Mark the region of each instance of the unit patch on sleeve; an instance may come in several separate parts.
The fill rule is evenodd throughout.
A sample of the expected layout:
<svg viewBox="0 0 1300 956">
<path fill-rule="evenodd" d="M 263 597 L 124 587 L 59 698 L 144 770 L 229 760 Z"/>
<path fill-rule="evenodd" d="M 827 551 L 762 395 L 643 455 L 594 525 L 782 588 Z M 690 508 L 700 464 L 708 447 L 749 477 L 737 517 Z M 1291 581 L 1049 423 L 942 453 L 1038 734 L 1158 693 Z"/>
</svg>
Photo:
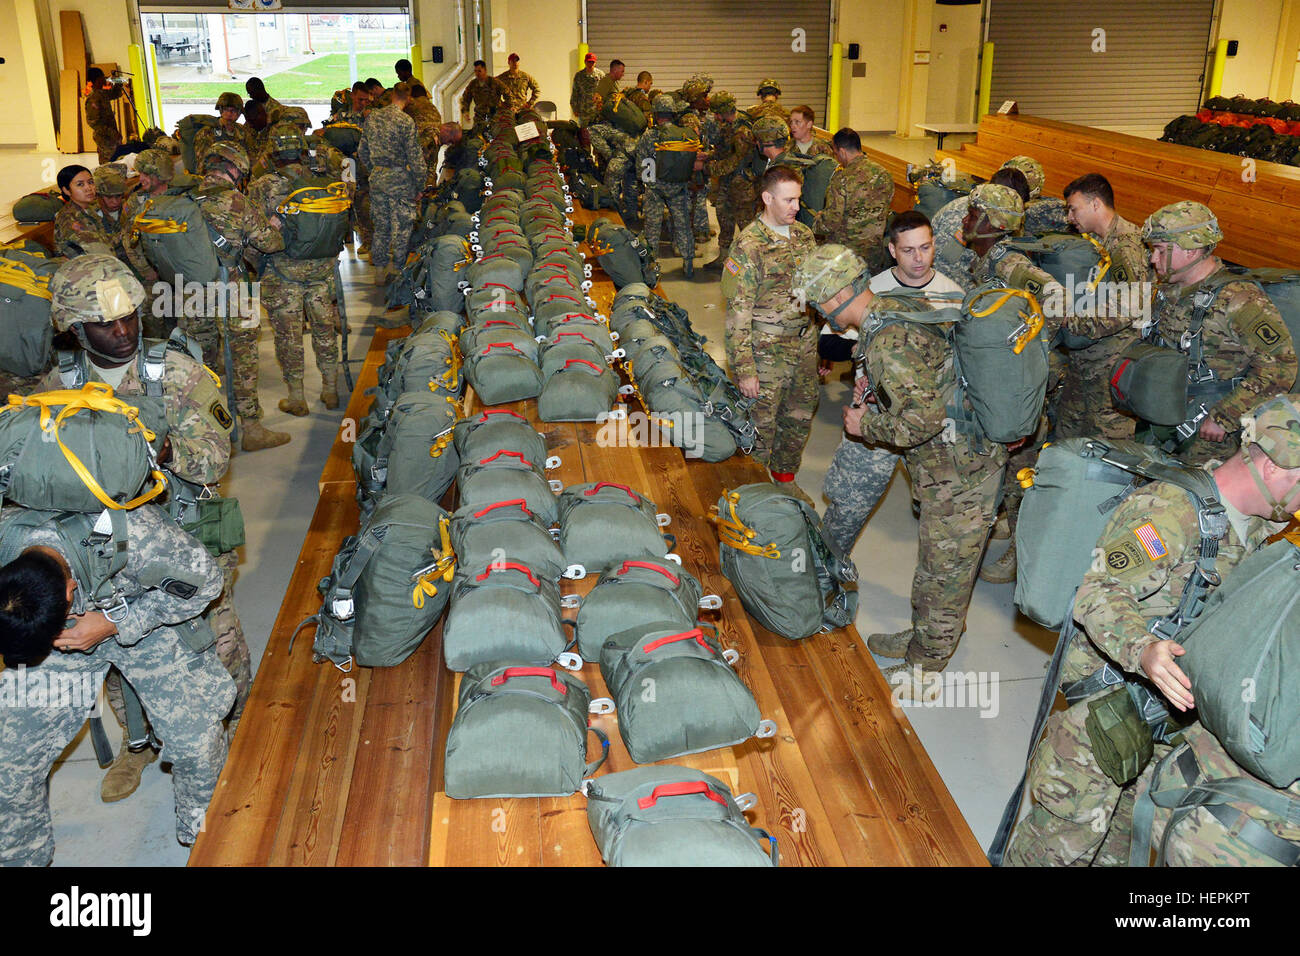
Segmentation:
<svg viewBox="0 0 1300 956">
<path fill-rule="evenodd" d="M 1164 543 L 1153 523 L 1147 522 L 1133 531 L 1150 559 L 1154 561 L 1167 556 L 1168 552 Z"/>
</svg>

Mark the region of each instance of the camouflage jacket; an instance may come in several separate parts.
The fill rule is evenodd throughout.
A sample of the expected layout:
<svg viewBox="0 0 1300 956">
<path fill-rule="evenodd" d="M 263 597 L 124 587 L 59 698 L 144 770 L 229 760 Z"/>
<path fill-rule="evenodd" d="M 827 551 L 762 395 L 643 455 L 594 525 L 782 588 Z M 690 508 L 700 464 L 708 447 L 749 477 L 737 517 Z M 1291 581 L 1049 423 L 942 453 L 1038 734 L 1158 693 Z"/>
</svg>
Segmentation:
<svg viewBox="0 0 1300 956">
<path fill-rule="evenodd" d="M 251 245 L 258 252 L 270 254 L 284 248 L 281 231 L 271 226 L 263 212 L 255 203 L 219 174 L 211 174 L 203 180 L 195 197 L 206 222 L 227 243 L 218 249 L 218 255 L 224 265 L 232 269 L 242 269 L 243 258 Z"/>
<path fill-rule="evenodd" d="M 968 292 L 975 288 L 977 283 L 973 277 L 973 267 L 976 259 L 975 252 L 965 245 L 962 237 L 962 223 L 969 209 L 969 196 L 959 196 L 943 205 L 933 216 L 931 222 L 935 245 L 935 268 L 952 278 Z"/>
<path fill-rule="evenodd" d="M 359 161 L 369 172 L 370 188 L 410 200 L 415 199 L 424 187 L 427 175 L 427 166 L 413 120 L 393 105 L 371 113 L 366 120 L 357 155 Z"/>
<path fill-rule="evenodd" d="M 164 411 L 173 454 L 166 467 L 180 477 L 195 484 L 215 485 L 227 472 L 231 450 L 230 436 L 233 422 L 215 375 L 188 355 L 169 347 L 166 353 L 162 382 Z M 138 396 L 147 393 L 139 374 L 137 357 L 132 357 L 121 384 L 113 391 L 120 396 Z M 57 366 L 43 379 L 39 390 L 67 388 Z M 84 365 L 88 381 L 103 381 L 89 361 Z M 145 340 L 144 348 L 154 344 L 154 340 Z"/>
<path fill-rule="evenodd" d="M 594 94 L 600 97 L 602 108 L 609 106 L 614 94 L 621 92 L 621 87 L 619 81 L 615 80 L 611 75 L 605 74 L 600 78 L 595 87 Z"/>
<path fill-rule="evenodd" d="M 1137 226 L 1117 214 L 1105 236 L 1096 237 L 1111 257 L 1111 266 L 1104 281 L 1125 282 L 1144 282 L 1150 279 L 1149 259 Z"/>
<path fill-rule="evenodd" d="M 122 96 L 124 87 L 115 85 L 110 91 L 100 88 L 95 89 L 84 101 L 84 113 L 87 124 L 94 130 L 106 130 L 117 131 L 118 127 L 113 101 Z"/>
<path fill-rule="evenodd" d="M 126 199 L 120 212 L 118 241 L 128 263 L 138 275 L 150 281 L 156 280 L 157 274 L 145 255 L 134 225 L 135 218 L 140 215 L 149 199 L 156 198 L 141 189 L 136 189 Z M 146 282 L 146 292 L 150 291 Z"/>
<path fill-rule="evenodd" d="M 58 255 L 72 258 L 88 252 L 116 255 L 117 239 L 114 226 L 107 222 L 97 205 L 85 210 L 73 202 L 68 201 L 61 207 L 54 220 L 54 237 L 55 250 Z"/>
<path fill-rule="evenodd" d="M 1184 731 L 1184 739 L 1190 747 L 1202 772 L 1211 780 L 1219 780 L 1243 777 L 1254 780 L 1264 786 L 1271 786 L 1267 782 L 1254 777 L 1232 758 L 1213 734 L 1198 722 Z M 1265 811 L 1256 804 L 1247 802 L 1234 802 L 1228 804 L 1264 824 L 1275 836 L 1293 843 L 1300 843 L 1300 823 L 1294 820 L 1285 822 Z M 1300 800 L 1300 780 L 1283 791 L 1293 797 Z M 1220 848 L 1230 852 L 1231 844 L 1225 847 L 1220 843 Z"/>
<path fill-rule="evenodd" d="M 462 113 L 468 113 L 472 102 L 474 125 L 480 125 L 500 107 L 510 105 L 510 95 L 505 86 L 495 77 L 489 76 L 482 80 L 475 78 L 470 81 L 460 98 L 460 108 Z"/>
<path fill-rule="evenodd" d="M 779 101 L 762 101 L 747 108 L 746 112 L 755 121 L 765 116 L 776 116 L 788 124 L 790 115 L 788 110 L 781 106 Z"/>
<path fill-rule="evenodd" d="M 254 156 L 251 146 L 250 130 L 246 125 L 237 123 L 229 127 L 219 124 L 215 126 L 205 127 L 199 130 L 195 137 L 194 152 L 196 160 L 195 173 L 202 171 L 204 158 L 213 144 L 219 141 L 231 141 L 245 150 L 251 162 Z"/>
<path fill-rule="evenodd" d="M 594 69 L 589 73 L 585 70 L 580 70 L 573 78 L 570 106 L 573 119 L 581 126 L 589 125 L 596 116 L 595 102 L 596 88 L 604 74 L 598 69 Z"/>
<path fill-rule="evenodd" d="M 621 152 L 631 156 L 638 144 L 637 138 L 623 132 L 611 124 L 604 122 L 599 122 L 588 126 L 588 130 L 592 148 L 595 154 L 607 162 L 617 153 Z"/>
<path fill-rule="evenodd" d="M 725 181 L 739 174 L 748 177 L 747 172 L 743 167 L 754 155 L 756 146 L 751 123 L 738 118 L 730 123 L 722 122 L 717 125 L 716 142 L 714 157 L 708 164 L 708 170 L 710 177 Z"/>
<path fill-rule="evenodd" d="M 269 221 L 277 212 L 277 207 L 285 201 L 292 192 L 294 182 L 308 174 L 309 168 L 300 163 L 289 163 L 261 176 L 250 184 L 248 190 L 249 199 L 258 206 L 265 218 Z M 336 258 L 303 260 L 289 258 L 280 250 L 268 256 L 268 266 L 286 280 L 298 282 L 317 282 L 333 279 Z"/>
<path fill-rule="evenodd" d="M 804 257 L 815 248 L 812 231 L 798 221 L 791 225 L 789 238 L 781 236 L 757 217 L 740 231 L 732 245 L 722 273 L 722 290 L 727 299 L 725 345 L 729 365 L 736 380 L 755 376 L 757 372 L 755 353 L 756 340 L 773 336 L 788 337 L 798 334 L 808 326 L 805 304 L 793 297 L 791 284 L 795 270 Z"/>
<path fill-rule="evenodd" d="M 850 161 L 848 165 L 837 170 L 831 177 L 824 208 L 814 216 L 814 232 L 827 237 L 828 241 L 849 246 L 862 256 L 880 245 L 894 192 L 894 183 L 889 172 L 863 154 Z"/>
<path fill-rule="evenodd" d="M 1160 639 L 1148 630 L 1152 621 L 1174 611 L 1196 565 L 1200 540 L 1198 513 L 1187 491 L 1169 482 L 1152 482 L 1132 494 L 1116 508 L 1098 540 L 1094 553 L 1099 559 L 1083 579 L 1076 596 L 1073 615 L 1083 632 L 1075 637 L 1067 653 L 1062 670 L 1063 685 L 1087 676 L 1109 661 L 1131 674 L 1142 675 L 1140 660 L 1143 650 Z M 1214 570 L 1223 577 L 1272 533 L 1272 528 L 1260 518 L 1243 518 L 1230 522 L 1227 535 L 1220 542 Z M 1245 528 L 1244 537 L 1236 525 Z"/>
<path fill-rule="evenodd" d="M 1232 281 L 1220 285 L 1202 325 L 1201 338 L 1204 362 L 1222 381 L 1242 376 L 1241 384 L 1211 407 L 1211 418 L 1229 434 L 1241 430 L 1240 418 L 1268 398 L 1289 391 L 1297 376 L 1297 357 L 1293 340 L 1277 308 L 1254 282 Z M 1175 348 L 1192 322 L 1195 293 L 1204 286 L 1221 281 L 1222 266 L 1204 280 L 1188 287 L 1164 283 L 1157 288 L 1152 305 L 1153 317 L 1159 337 Z"/>
<path fill-rule="evenodd" d="M 405 108 L 405 112 L 410 116 L 415 123 L 417 131 L 427 127 L 439 127 L 442 123 L 442 117 L 440 112 L 428 97 L 415 97 L 410 100 Z M 355 125 L 363 125 L 364 117 L 362 122 Z"/>
<path fill-rule="evenodd" d="M 1042 235 L 1048 233 L 1058 233 L 1071 231 L 1066 215 L 1069 209 L 1063 200 L 1051 197 L 1039 197 L 1030 199 L 1024 206 L 1025 216 L 1023 232 L 1029 235 Z"/>
<path fill-rule="evenodd" d="M 508 70 L 495 77 L 506 90 L 511 108 L 516 111 L 526 108 L 537 100 L 540 95 L 540 88 L 535 79 L 525 71 L 519 70 L 513 73 Z"/>
<path fill-rule="evenodd" d="M 645 115 L 648 123 L 653 121 L 653 111 L 651 98 L 646 91 L 638 87 L 634 87 L 625 93 L 625 99 L 640 108 Z"/>
<path fill-rule="evenodd" d="M 785 150 L 790 153 L 809 158 L 813 158 L 823 155 L 834 158 L 834 151 L 832 139 L 821 132 L 814 132 L 813 137 L 806 151 L 801 150 L 793 135 L 787 141 Z"/>
<path fill-rule="evenodd" d="M 223 582 L 222 572 L 205 547 L 179 527 L 162 508 L 154 504 L 146 504 L 125 512 L 127 539 L 126 565 L 111 579 L 126 601 L 126 610 L 120 621 L 115 621 L 117 632 L 112 638 L 123 647 L 132 647 L 160 627 L 179 624 L 197 617 L 221 593 Z M 66 546 L 58 533 L 51 528 L 43 526 L 30 530 L 21 547 L 47 546 L 63 554 Z M 165 590 L 161 587 L 163 568 L 171 580 L 191 587 Z M 0 526 L 24 509 L 7 505 L 0 514 Z M 74 595 L 73 613 L 79 613 L 84 595 Z M 179 595 L 188 591 L 187 598 Z"/>
</svg>

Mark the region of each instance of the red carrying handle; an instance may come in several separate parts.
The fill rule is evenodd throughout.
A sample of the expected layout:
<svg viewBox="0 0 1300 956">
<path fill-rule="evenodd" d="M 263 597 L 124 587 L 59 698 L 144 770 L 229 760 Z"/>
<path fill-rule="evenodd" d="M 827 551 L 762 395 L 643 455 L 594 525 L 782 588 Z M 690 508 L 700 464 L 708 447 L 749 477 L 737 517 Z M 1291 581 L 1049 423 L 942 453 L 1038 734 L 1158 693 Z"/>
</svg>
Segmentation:
<svg viewBox="0 0 1300 956">
<path fill-rule="evenodd" d="M 505 258 L 504 254 L 500 253 L 495 253 L 488 255 L 484 256 L 477 261 L 482 262 L 494 258 Z"/>
<path fill-rule="evenodd" d="M 595 317 L 588 313 L 566 313 L 563 318 L 559 320 L 560 325 L 577 319 L 585 321 L 597 323 L 600 322 Z"/>
<path fill-rule="evenodd" d="M 544 285 L 554 281 L 562 281 L 568 284 L 570 288 L 577 289 L 566 271 L 561 271 L 542 280 L 539 284 Z"/>
<path fill-rule="evenodd" d="M 665 645 L 682 641 L 694 640 L 707 650 L 711 650 L 710 645 L 705 641 L 701 629 L 697 628 L 689 631 L 663 637 L 644 645 L 642 649 L 644 653 L 651 653 Z"/>
<path fill-rule="evenodd" d="M 482 357 L 490 354 L 492 349 L 499 348 L 505 348 L 515 352 L 522 356 L 523 354 L 513 343 L 502 342 L 500 343 L 493 343 L 487 346 L 480 354 Z"/>
<path fill-rule="evenodd" d="M 624 562 L 622 566 L 616 575 L 620 575 L 625 574 L 630 568 L 638 568 L 655 571 L 666 577 L 672 582 L 674 586 L 678 586 L 680 582 L 680 578 L 659 565 L 641 561 L 628 560 Z"/>
<path fill-rule="evenodd" d="M 703 794 L 713 801 L 726 807 L 726 800 L 712 789 L 706 781 L 689 781 L 678 783 L 661 785 L 655 788 L 650 796 L 638 799 L 638 807 L 643 810 L 653 807 L 660 797 L 664 797 Z"/>
<path fill-rule="evenodd" d="M 488 218 L 484 224 L 486 227 L 486 225 L 498 220 L 502 220 L 511 221 L 508 217 L 503 214 L 499 214 Z"/>
<path fill-rule="evenodd" d="M 544 303 L 556 299 L 566 299 L 576 303 L 580 301 L 573 296 L 562 293 L 550 293 L 544 301 Z M 561 278 L 557 276 L 556 278 Z"/>
<path fill-rule="evenodd" d="M 527 421 L 522 415 L 507 409 L 483 410 L 478 421 L 483 422 L 487 420 L 488 416 L 497 415 L 509 415 L 517 418 L 523 421 Z"/>
<path fill-rule="evenodd" d="M 480 518 L 496 509 L 517 506 L 528 516 L 532 518 L 533 514 L 527 507 L 525 499 L 514 499 L 507 501 L 503 501 L 492 504 L 474 513 L 473 517 Z"/>
<path fill-rule="evenodd" d="M 517 324 L 505 319 L 493 319 L 483 323 L 483 327 L 490 327 L 496 325 L 507 325 L 517 329 L 520 327 Z"/>
<path fill-rule="evenodd" d="M 1131 363 L 1132 359 L 1124 359 L 1116 368 L 1113 376 L 1110 381 L 1110 388 L 1113 395 L 1124 397 L 1119 389 L 1119 382 L 1122 375 L 1126 369 Z"/>
<path fill-rule="evenodd" d="M 611 487 L 620 489 L 626 492 L 634 501 L 639 503 L 640 500 L 635 492 L 628 486 L 611 482 L 603 481 L 597 483 L 583 494 L 587 496 L 592 496 L 599 492 L 603 487 Z"/>
<path fill-rule="evenodd" d="M 540 667 L 511 667 L 494 677 L 491 682 L 491 686 L 500 686 L 511 678 L 532 676 L 537 677 L 549 677 L 553 688 L 561 694 L 567 694 L 567 686 L 562 683 L 553 669 Z"/>
<path fill-rule="evenodd" d="M 572 331 L 565 332 L 558 332 L 555 337 L 557 342 L 561 339 L 567 336 L 577 336 L 590 344 L 594 344 L 591 339 L 582 332 Z"/>
<path fill-rule="evenodd" d="M 499 246 L 509 244 L 514 244 L 519 245 L 523 244 L 521 240 L 517 239 L 501 239 L 503 240 L 498 240 L 497 245 Z"/>
<path fill-rule="evenodd" d="M 484 282 L 483 288 L 493 287 L 505 289 L 513 293 L 515 291 L 507 285 L 493 282 Z"/>
<path fill-rule="evenodd" d="M 567 370 L 572 365 L 576 363 L 588 366 L 591 369 L 598 375 L 602 373 L 602 368 L 596 364 L 590 361 L 576 358 L 571 358 L 566 361 L 563 370 Z"/>
<path fill-rule="evenodd" d="M 497 571 L 510 570 L 518 571 L 526 575 L 530 582 L 536 587 L 540 588 L 540 583 L 531 570 L 527 566 L 514 562 L 506 562 L 499 564 L 491 564 L 481 573 L 476 578 L 476 582 L 481 582 L 489 578 L 491 574 Z"/>
<path fill-rule="evenodd" d="M 535 467 L 535 465 L 524 458 L 521 452 L 502 449 L 496 453 L 489 457 L 480 460 L 479 465 L 489 463 L 503 456 L 512 457 L 516 458 L 522 463 L 531 467 Z"/>
</svg>

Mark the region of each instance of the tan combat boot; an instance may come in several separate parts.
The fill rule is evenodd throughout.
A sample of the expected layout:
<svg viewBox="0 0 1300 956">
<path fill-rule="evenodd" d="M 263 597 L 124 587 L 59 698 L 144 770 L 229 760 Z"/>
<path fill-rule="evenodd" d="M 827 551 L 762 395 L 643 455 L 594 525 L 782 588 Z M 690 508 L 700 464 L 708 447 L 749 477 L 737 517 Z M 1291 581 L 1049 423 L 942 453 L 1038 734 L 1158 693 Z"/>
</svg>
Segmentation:
<svg viewBox="0 0 1300 956">
<path fill-rule="evenodd" d="M 877 633 L 870 635 L 867 639 L 868 648 L 874 653 L 885 657 L 896 658 L 903 658 L 915 632 L 911 627 L 903 631 L 892 633 Z"/>
<path fill-rule="evenodd" d="M 331 371 L 322 373 L 323 381 L 320 398 L 327 410 L 337 410 L 340 406 L 340 400 L 338 394 L 338 373 L 336 369 Z"/>
<path fill-rule="evenodd" d="M 991 535 L 992 540 L 1008 540 L 1011 536 L 1011 531 L 1009 519 L 1006 512 L 1002 512 L 997 519 Z"/>
<path fill-rule="evenodd" d="M 1013 540 L 1006 552 L 993 564 L 984 566 L 981 570 L 979 576 L 983 580 L 990 583 L 1006 583 L 1015 582 L 1017 575 L 1017 565 L 1016 546 Z"/>
<path fill-rule="evenodd" d="M 288 433 L 273 431 L 265 427 L 260 420 L 247 421 L 242 422 L 242 451 L 250 452 L 272 448 L 288 443 L 291 437 Z"/>
<path fill-rule="evenodd" d="M 288 397 L 278 403 L 279 410 L 298 417 L 306 416 L 309 411 L 305 401 L 303 385 L 301 381 L 294 383 L 288 383 Z"/>
<path fill-rule="evenodd" d="M 144 768 L 155 761 L 158 755 L 152 748 L 147 746 L 138 753 L 133 753 L 129 750 L 125 737 L 116 758 L 109 768 L 101 786 L 101 800 L 106 803 L 116 802 L 126 798 L 138 788 Z"/>
</svg>

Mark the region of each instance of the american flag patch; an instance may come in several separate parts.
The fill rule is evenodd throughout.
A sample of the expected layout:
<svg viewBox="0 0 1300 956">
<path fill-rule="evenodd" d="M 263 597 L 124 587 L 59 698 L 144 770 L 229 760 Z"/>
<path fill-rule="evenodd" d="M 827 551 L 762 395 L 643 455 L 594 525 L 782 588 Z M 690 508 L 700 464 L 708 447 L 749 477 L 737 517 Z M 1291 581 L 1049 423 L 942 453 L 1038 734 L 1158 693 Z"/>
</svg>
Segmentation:
<svg viewBox="0 0 1300 956">
<path fill-rule="evenodd" d="M 732 258 L 728 258 L 725 263 L 725 268 L 733 274 L 738 274 L 738 266 Z"/>
<path fill-rule="evenodd" d="M 1150 559 L 1154 561 L 1167 556 L 1168 552 L 1164 543 L 1152 523 L 1148 522 L 1137 528 L 1134 532 Z"/>
</svg>

